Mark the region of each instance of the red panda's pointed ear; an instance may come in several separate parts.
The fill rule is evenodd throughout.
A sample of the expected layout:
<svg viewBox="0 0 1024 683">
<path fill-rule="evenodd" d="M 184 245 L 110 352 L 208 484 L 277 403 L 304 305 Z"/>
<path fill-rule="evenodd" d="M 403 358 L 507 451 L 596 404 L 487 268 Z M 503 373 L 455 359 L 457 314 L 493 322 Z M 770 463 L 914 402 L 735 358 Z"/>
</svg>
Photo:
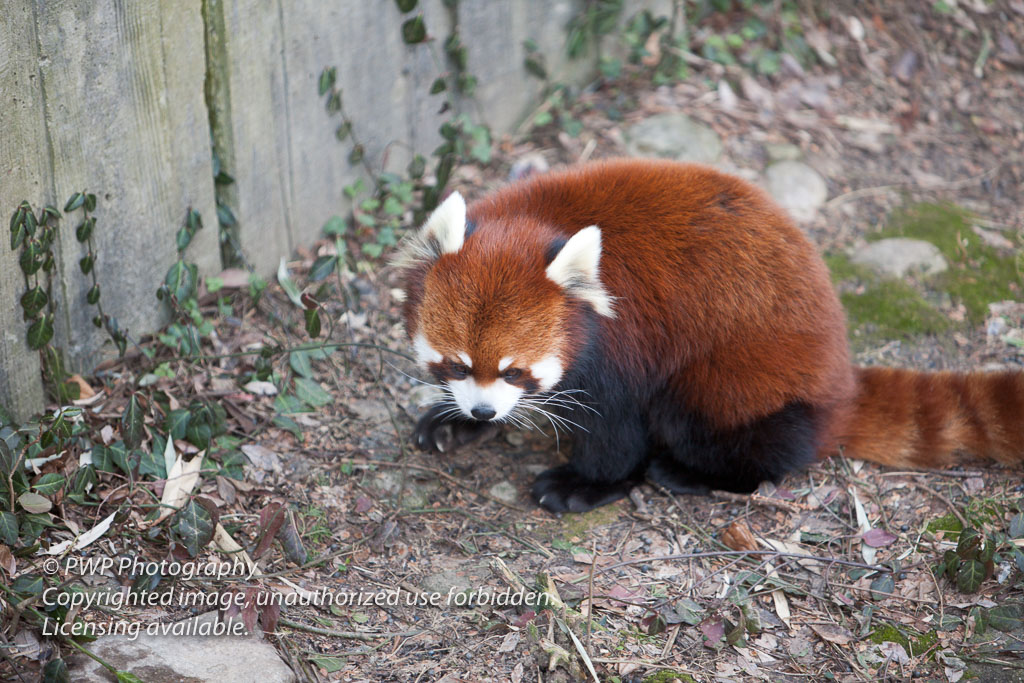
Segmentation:
<svg viewBox="0 0 1024 683">
<path fill-rule="evenodd" d="M 569 295 L 590 303 L 596 312 L 607 317 L 616 317 L 612 308 L 613 300 L 601 282 L 599 275 L 599 265 L 601 253 L 601 231 L 595 224 L 577 232 L 564 244 L 551 261 L 545 271 L 548 278 L 563 288 Z"/>
<path fill-rule="evenodd" d="M 408 236 L 396 254 L 391 260 L 392 265 L 401 268 L 412 267 L 426 261 L 433 261 L 445 254 L 458 252 L 462 246 L 466 235 L 466 203 L 460 192 L 453 192 L 433 212 L 420 230 Z"/>
</svg>

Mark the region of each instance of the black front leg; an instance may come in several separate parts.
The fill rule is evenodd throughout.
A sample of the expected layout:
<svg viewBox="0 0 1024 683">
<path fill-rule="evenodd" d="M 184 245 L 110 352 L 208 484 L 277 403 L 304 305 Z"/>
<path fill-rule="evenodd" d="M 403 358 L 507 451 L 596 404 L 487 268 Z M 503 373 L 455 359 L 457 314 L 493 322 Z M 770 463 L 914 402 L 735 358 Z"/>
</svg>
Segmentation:
<svg viewBox="0 0 1024 683">
<path fill-rule="evenodd" d="M 481 442 L 491 438 L 497 434 L 499 429 L 496 423 L 471 420 L 458 415 L 441 415 L 451 408 L 451 404 L 437 404 L 430 408 L 419 420 L 413 434 L 414 443 L 422 451 L 446 453 L 452 452 L 468 444 Z"/>
<path fill-rule="evenodd" d="M 541 506 L 554 513 L 587 511 L 625 497 L 636 484 L 642 481 L 647 453 L 646 431 L 640 414 L 632 409 L 624 410 L 605 405 L 607 414 L 578 421 L 587 431 L 576 429 L 573 434 L 574 442 L 572 456 L 568 464 L 548 470 L 539 475 L 532 489 L 532 495 Z"/>
</svg>

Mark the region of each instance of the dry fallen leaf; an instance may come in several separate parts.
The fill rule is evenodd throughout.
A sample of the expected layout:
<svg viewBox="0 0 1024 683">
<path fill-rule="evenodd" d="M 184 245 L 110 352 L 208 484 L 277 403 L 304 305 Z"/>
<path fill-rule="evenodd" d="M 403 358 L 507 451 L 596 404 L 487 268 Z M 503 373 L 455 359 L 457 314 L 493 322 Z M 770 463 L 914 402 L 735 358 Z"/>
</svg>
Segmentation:
<svg viewBox="0 0 1024 683">
<path fill-rule="evenodd" d="M 855 636 L 849 631 L 841 627 L 833 625 L 827 624 L 816 625 L 812 623 L 811 627 L 821 638 L 829 642 L 839 645 L 845 645 L 855 640 Z"/>
<path fill-rule="evenodd" d="M 722 543 L 733 550 L 739 551 L 748 550 L 756 550 L 759 546 L 757 540 L 747 524 L 741 521 L 735 521 L 723 533 L 721 539 Z"/>
</svg>

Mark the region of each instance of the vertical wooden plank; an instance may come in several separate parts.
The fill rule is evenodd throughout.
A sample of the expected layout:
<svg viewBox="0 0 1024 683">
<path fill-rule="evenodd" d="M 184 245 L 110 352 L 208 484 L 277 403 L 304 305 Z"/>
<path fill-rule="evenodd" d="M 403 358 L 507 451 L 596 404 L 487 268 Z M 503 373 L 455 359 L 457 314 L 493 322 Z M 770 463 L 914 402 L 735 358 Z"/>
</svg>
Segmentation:
<svg viewBox="0 0 1024 683">
<path fill-rule="evenodd" d="M 9 248 L 8 220 L 21 200 L 27 200 L 35 206 L 43 205 L 49 197 L 48 179 L 49 159 L 45 136 L 42 95 L 38 72 L 39 61 L 33 11 L 29 2 L 6 3 L 0 15 L 0 224 L 0 369 L 0 404 L 13 413 L 16 419 L 23 419 L 43 407 L 43 395 L 38 354 L 28 349 L 25 339 L 26 330 L 18 300 L 24 291 L 24 283 L 16 255 Z"/>
<path fill-rule="evenodd" d="M 303 219 L 292 213 L 287 139 L 290 132 L 284 94 L 286 89 L 280 26 L 280 9 L 277 0 L 207 0 L 205 12 L 213 78 L 207 95 L 214 112 L 214 138 L 224 167 L 237 181 L 224 193 L 238 221 L 237 231 L 245 258 L 256 270 L 265 274 L 274 272 L 281 257 L 291 253 L 290 221 Z"/>
<path fill-rule="evenodd" d="M 219 269 L 212 189 L 212 171 L 201 87 L 205 74 L 199 0 L 189 0 L 162 9 L 159 0 L 141 0 L 95 3 L 88 0 L 36 1 L 46 121 L 52 151 L 54 193 L 59 203 L 76 190 L 89 189 L 97 194 L 96 270 L 103 292 L 104 309 L 134 336 L 158 328 L 165 320 L 165 313 L 153 293 L 176 256 L 174 236 L 190 204 L 203 212 L 208 228 L 200 232 L 190 252 L 205 273 Z M 88 368 L 112 350 L 103 333 L 90 325 L 95 310 L 84 301 L 90 284 L 77 267 L 84 250 L 65 229 L 60 245 L 64 298 L 56 339 L 76 366 Z"/>
<path fill-rule="evenodd" d="M 326 113 L 324 99 L 318 95 L 317 80 L 324 67 L 337 66 L 337 85 L 342 91 L 343 107 L 353 122 L 356 137 L 365 148 L 365 160 L 375 174 L 387 170 L 403 175 L 415 152 L 428 155 L 440 142 L 439 127 L 451 114 L 439 115 L 444 96 L 429 96 L 430 83 L 441 73 L 427 44 L 407 46 L 401 38 L 402 21 L 422 13 L 437 54 L 442 52 L 440 44 L 448 34 L 448 14 L 440 0 L 423 0 L 414 12 L 404 16 L 393 2 L 369 3 L 352 0 L 328 4 L 312 0 L 280 0 L 285 7 L 281 15 L 288 89 L 286 94 L 289 145 L 291 206 L 302 216 L 291 220 L 293 243 L 306 245 L 318 237 L 325 220 L 349 207 L 342 188 L 366 173 L 362 164 L 349 164 L 348 157 L 353 141 L 338 142 L 333 135 L 341 120 Z"/>
</svg>

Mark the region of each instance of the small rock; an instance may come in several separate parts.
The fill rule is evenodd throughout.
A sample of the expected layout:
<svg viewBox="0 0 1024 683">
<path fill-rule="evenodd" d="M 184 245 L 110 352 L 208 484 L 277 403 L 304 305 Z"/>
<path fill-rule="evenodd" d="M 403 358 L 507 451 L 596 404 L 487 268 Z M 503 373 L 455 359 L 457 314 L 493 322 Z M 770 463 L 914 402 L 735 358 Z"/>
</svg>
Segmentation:
<svg viewBox="0 0 1024 683">
<path fill-rule="evenodd" d="M 510 445 L 517 447 L 523 446 L 525 442 L 525 435 L 520 431 L 515 430 L 506 432 L 505 439 Z"/>
<path fill-rule="evenodd" d="M 518 492 L 515 486 L 510 481 L 503 481 L 496 484 L 489 489 L 489 494 L 494 498 L 508 504 L 515 504 L 518 499 Z"/>
<path fill-rule="evenodd" d="M 351 409 L 360 420 L 377 424 L 385 423 L 390 421 L 390 414 L 386 406 L 382 400 L 362 399 L 356 399 L 349 402 L 347 407 Z"/>
<path fill-rule="evenodd" d="M 881 274 L 899 278 L 912 271 L 927 275 L 935 274 L 947 270 L 948 266 L 939 249 L 929 242 L 910 238 L 890 238 L 871 243 L 860 249 L 850 259 L 856 264 L 869 267 Z"/>
<path fill-rule="evenodd" d="M 174 635 L 173 631 L 163 635 L 149 635 L 144 624 L 142 630 L 134 639 L 131 635 L 104 635 L 88 645 L 89 649 L 118 669 L 132 673 L 145 681 L 215 681 L 227 683 L 258 681 L 269 683 L 289 683 L 295 680 L 295 674 L 279 657 L 274 647 L 257 635 Z M 68 661 L 71 680 L 88 683 L 112 681 L 110 673 L 97 662 L 82 654 L 77 654 Z M 217 621 L 217 612 L 211 612 L 179 624 L 194 633 L 198 628 L 211 628 Z M 165 624 L 170 627 L 178 624 Z"/>
<path fill-rule="evenodd" d="M 542 154 L 538 153 L 531 153 L 524 156 L 513 163 L 509 173 L 509 180 L 514 181 L 524 179 L 533 175 L 545 173 L 549 170 L 549 164 Z"/>
<path fill-rule="evenodd" d="M 453 570 L 446 570 L 441 572 L 429 575 L 423 578 L 420 584 L 421 589 L 427 593 L 438 593 L 444 596 L 465 592 L 470 589 L 470 582 L 466 579 L 460 576 Z"/>
<path fill-rule="evenodd" d="M 794 161 L 800 159 L 802 154 L 801 150 L 798 146 L 787 143 L 767 143 L 764 145 L 766 154 L 771 162 L 786 161 Z"/>
<path fill-rule="evenodd" d="M 627 149 L 632 156 L 670 158 L 675 160 L 705 163 L 712 163 L 720 157 L 722 144 L 718 136 L 712 129 L 691 119 L 681 113 L 666 113 L 653 116 L 636 123 L 626 131 Z"/>
<path fill-rule="evenodd" d="M 430 496 L 439 489 L 439 483 L 435 480 L 420 481 L 407 474 L 402 499 L 402 505 L 407 508 L 415 509 L 427 507 L 430 502 Z M 401 472 L 394 470 L 387 470 L 376 473 L 373 483 L 378 490 L 390 496 L 397 496 L 402 487 L 402 477 Z"/>
<path fill-rule="evenodd" d="M 769 166 L 765 173 L 766 186 L 772 197 L 798 221 L 803 222 L 813 220 L 818 208 L 824 204 L 827 196 L 827 188 L 824 180 L 814 169 L 802 162 L 791 160 L 783 160 Z"/>
</svg>

